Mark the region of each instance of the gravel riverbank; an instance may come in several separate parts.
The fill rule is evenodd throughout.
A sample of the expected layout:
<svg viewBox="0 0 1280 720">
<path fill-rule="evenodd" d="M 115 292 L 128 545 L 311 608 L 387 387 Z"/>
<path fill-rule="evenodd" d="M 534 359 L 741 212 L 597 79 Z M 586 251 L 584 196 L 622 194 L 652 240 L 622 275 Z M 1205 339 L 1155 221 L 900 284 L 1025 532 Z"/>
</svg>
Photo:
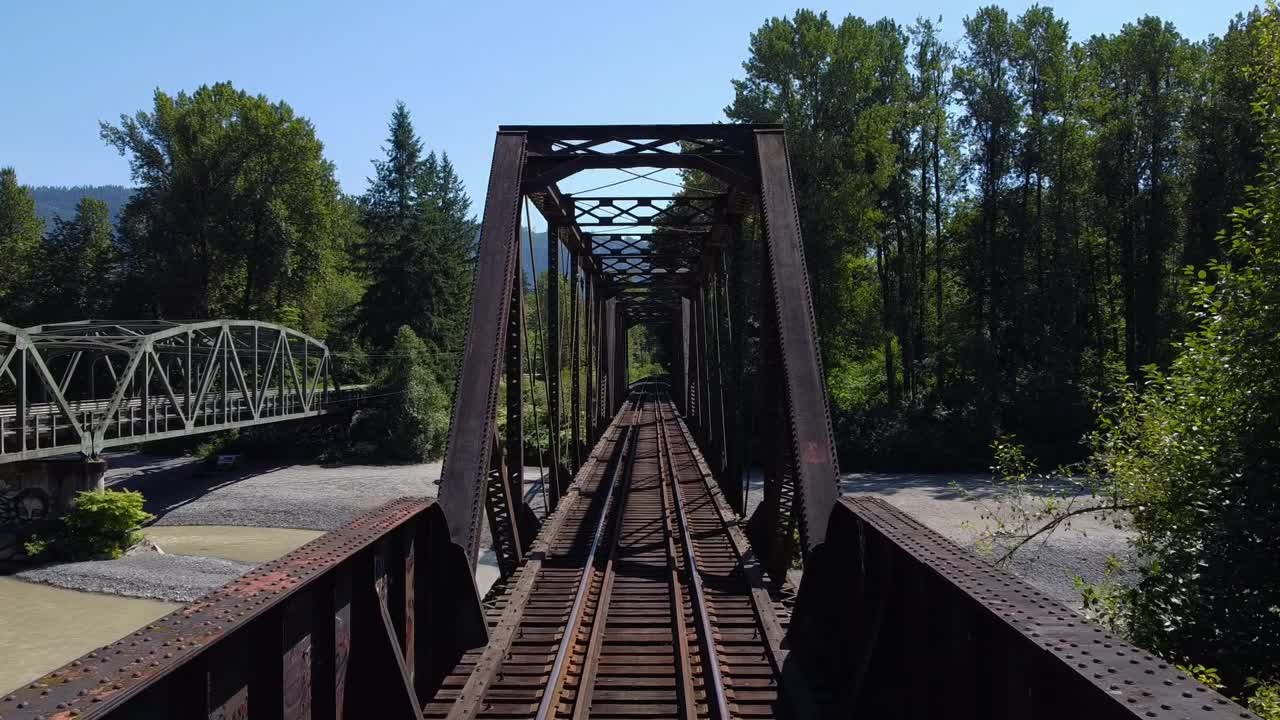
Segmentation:
<svg viewBox="0 0 1280 720">
<path fill-rule="evenodd" d="M 992 521 L 984 515 L 992 510 L 1000 490 L 989 474 L 958 473 L 846 473 L 841 476 L 841 494 L 862 494 L 882 498 L 959 545 L 975 552 L 982 532 Z M 1036 588 L 1068 606 L 1079 610 L 1081 599 L 1072 579 L 1077 575 L 1092 583 L 1100 580 L 1109 554 L 1126 557 L 1130 555 L 1129 533 L 1116 527 L 1109 518 L 1082 514 L 1073 520 L 1071 527 L 1060 529 L 1045 540 L 1030 543 L 1013 556 L 1008 569 Z M 759 503 L 764 493 L 759 475 L 753 477 L 748 499 L 749 512 Z M 794 571 L 790 576 L 795 583 L 802 574 Z"/>
<path fill-rule="evenodd" d="M 233 536 L 236 528 L 284 528 L 324 532 L 340 527 L 362 513 L 402 496 L 436 496 L 441 463 L 379 466 L 359 465 L 334 466 L 298 465 L 277 467 L 246 465 L 230 471 L 214 472 L 195 459 L 158 457 L 137 453 L 110 455 L 106 482 L 111 489 L 141 491 L 146 497 L 146 510 L 156 516 L 152 528 L 219 527 Z M 144 554 L 112 560 L 48 565 L 18 574 L 24 580 L 77 590 L 178 601 L 190 601 L 250 570 L 256 563 L 220 557 Z M 499 577 L 487 529 L 482 536 L 476 581 L 483 594 Z M 540 509 L 536 468 L 527 468 L 530 504 Z"/>
<path fill-rule="evenodd" d="M 192 458 L 160 458 L 134 453 L 111 456 L 107 480 L 112 488 L 140 490 L 147 498 L 147 510 L 157 516 L 155 527 L 218 526 L 303 529 L 323 532 L 339 527 L 357 515 L 403 495 L 436 496 L 440 463 L 392 466 L 247 466 L 226 472 L 210 472 Z M 23 579 L 75 589 L 172 600 L 190 600 L 248 570 L 254 564 L 230 559 L 174 555 L 144 555 L 117 560 L 47 566 L 20 574 Z M 973 550 L 998 487 L 987 474 L 846 473 L 841 479 L 841 492 L 882 497 L 958 544 Z M 1040 590 L 1073 607 L 1079 607 L 1079 596 L 1071 577 L 1078 575 L 1093 582 L 1100 578 L 1107 556 L 1129 554 L 1129 535 L 1105 518 L 1082 516 L 1043 543 L 1033 543 L 1013 557 L 1010 569 Z M 483 535 L 477 583 L 483 593 L 497 578 L 496 566 L 487 531 Z M 530 504 L 541 507 L 536 468 L 526 468 Z M 758 476 L 754 479 L 748 507 L 757 504 L 762 493 Z"/>
<path fill-rule="evenodd" d="M 125 596 L 183 602 L 192 601 L 249 571 L 256 564 L 219 558 L 146 553 L 114 560 L 65 563 L 47 566 L 19 573 L 17 577 L 25 580 L 69 589 Z"/>
</svg>

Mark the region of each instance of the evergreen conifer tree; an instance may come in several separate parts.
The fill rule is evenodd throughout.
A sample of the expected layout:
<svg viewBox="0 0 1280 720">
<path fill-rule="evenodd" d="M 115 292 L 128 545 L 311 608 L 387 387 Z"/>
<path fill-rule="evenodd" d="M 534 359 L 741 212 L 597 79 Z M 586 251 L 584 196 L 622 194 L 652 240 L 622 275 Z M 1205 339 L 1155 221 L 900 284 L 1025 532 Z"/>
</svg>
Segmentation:
<svg viewBox="0 0 1280 720">
<path fill-rule="evenodd" d="M 74 218 L 70 222 L 57 218 L 47 241 L 39 271 L 44 277 L 41 284 L 43 298 L 40 321 L 48 322 L 101 317 L 111 301 L 112 277 L 116 256 L 109 208 L 105 202 L 86 196 L 79 201 Z"/>
<path fill-rule="evenodd" d="M 398 103 L 392 114 L 385 159 L 374 161 L 375 174 L 363 199 L 367 239 L 362 254 L 370 282 L 358 312 L 361 337 L 378 349 L 392 347 L 399 327 L 408 326 L 433 351 L 460 349 L 468 299 L 474 227 L 468 215 L 471 204 L 447 155 L 425 154 L 404 103 Z"/>
<path fill-rule="evenodd" d="M 0 320 L 12 324 L 22 324 L 31 305 L 28 291 L 42 242 L 43 223 L 37 213 L 34 199 L 29 189 L 18 184 L 15 170 L 3 167 L 0 171 Z"/>
</svg>

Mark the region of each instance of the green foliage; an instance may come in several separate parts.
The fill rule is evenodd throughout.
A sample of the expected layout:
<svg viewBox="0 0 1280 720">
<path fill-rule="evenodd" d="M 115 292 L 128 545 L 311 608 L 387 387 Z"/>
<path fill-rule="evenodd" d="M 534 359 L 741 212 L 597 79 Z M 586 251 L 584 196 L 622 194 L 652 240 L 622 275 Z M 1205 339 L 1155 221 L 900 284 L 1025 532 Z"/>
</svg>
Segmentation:
<svg viewBox="0 0 1280 720">
<path fill-rule="evenodd" d="M 226 452 L 239 437 L 239 430 L 232 430 L 224 432 L 202 436 L 190 454 L 200 459 L 208 461 Z"/>
<path fill-rule="evenodd" d="M 73 509 L 62 520 L 61 527 L 47 538 L 37 536 L 28 539 L 25 548 L 29 556 L 69 560 L 79 560 L 99 558 L 117 558 L 141 539 L 140 527 L 155 516 L 144 511 L 144 499 L 141 493 L 134 491 L 95 490 L 78 492 Z"/>
<path fill-rule="evenodd" d="M 1280 683 L 1274 682 L 1267 683 L 1251 678 L 1246 684 L 1246 689 L 1250 694 L 1247 702 L 1249 710 L 1258 715 L 1263 720 L 1280 720 Z"/>
<path fill-rule="evenodd" d="M 27 556 L 33 559 L 40 558 L 49 550 L 50 542 L 42 536 L 38 535 L 31 535 L 23 544 L 24 550 Z"/>
<path fill-rule="evenodd" d="M 37 214 L 35 203 L 28 188 L 18 185 L 16 174 L 12 168 L 0 168 L 0 320 L 17 325 L 24 324 L 30 311 L 32 283 L 40 257 L 41 239 L 44 229 L 43 222 Z"/>
<path fill-rule="evenodd" d="M 1257 82 L 1238 70 L 1263 55 L 1255 13 L 1234 20 L 1224 36 L 1193 44 L 1160 18 L 1146 17 L 1081 42 L 1072 42 L 1069 26 L 1048 7 L 1034 6 L 1017 16 L 989 5 L 965 18 L 963 38 L 953 46 L 945 42 L 940 20 L 918 19 L 905 33 L 893 23 L 798 10 L 792 17 L 771 18 L 754 31 L 727 115 L 731 120 L 785 124 L 827 381 L 844 456 L 884 467 L 917 465 L 923 455 L 987 465 L 984 447 L 1005 432 L 1016 431 L 1029 448 L 1055 462 L 1076 462 L 1087 449 L 1061 439 L 1079 437 L 1093 428 L 1092 395 L 1117 363 L 1135 380 L 1142 365 L 1171 361 L 1170 341 L 1186 328 L 1180 266 L 1188 260 L 1200 267 L 1219 251 L 1214 234 L 1258 168 L 1260 135 L 1248 108 Z M 935 444 L 912 446 L 924 434 Z"/>
<path fill-rule="evenodd" d="M 55 219 L 40 260 L 39 317 L 42 322 L 66 321 L 105 316 L 111 301 L 111 282 L 117 261 L 117 254 L 109 209 L 105 202 L 85 196 L 78 203 L 73 220 Z"/>
<path fill-rule="evenodd" d="M 651 327 L 644 325 L 632 326 L 628 331 L 628 349 L 630 355 L 628 365 L 628 382 L 633 382 L 647 377 L 660 376 L 665 374 L 669 371 L 663 362 L 663 351 L 665 346 L 661 345 L 658 338 Z"/>
<path fill-rule="evenodd" d="M 1096 583 L 1089 583 L 1082 576 L 1072 576 L 1073 584 L 1081 596 L 1082 608 L 1086 617 L 1105 628 L 1111 633 L 1121 636 L 1128 636 L 1132 588 L 1122 575 L 1125 566 L 1124 561 L 1111 553 L 1106 560 L 1102 579 Z"/>
<path fill-rule="evenodd" d="M 843 283 L 828 276 L 827 270 L 841 267 L 847 258 L 864 256 L 886 222 L 880 198 L 896 174 L 895 156 L 904 149 L 892 130 L 898 122 L 897 104 L 903 100 L 907 88 L 902 31 L 887 20 L 873 24 L 851 15 L 836 25 L 825 14 L 799 9 L 792 18 L 772 18 L 750 36 L 750 56 L 743 64 L 746 78 L 734 81 L 735 99 L 724 111 L 731 120 L 743 122 L 782 122 L 786 128 L 817 322 L 823 340 L 824 362 L 831 367 L 830 355 L 847 338 L 837 333 L 842 317 L 852 314 L 850 298 L 840 290 Z"/>
<path fill-rule="evenodd" d="M 1198 682 L 1216 690 L 1221 690 L 1225 688 L 1223 684 L 1220 674 L 1216 668 L 1208 667 L 1198 663 L 1189 665 L 1176 665 L 1178 669 L 1191 676 Z"/>
<path fill-rule="evenodd" d="M 1274 112 L 1280 105 L 1280 34 L 1274 8 L 1259 22 L 1265 61 L 1252 72 L 1260 87 L 1254 108 L 1263 130 L 1268 159 L 1256 185 L 1246 192 L 1247 202 L 1232 213 L 1230 230 L 1222 235 L 1230 260 L 1212 264 L 1211 273 L 1199 270 L 1191 283 L 1190 321 L 1195 326 L 1178 346 L 1179 353 L 1166 373 L 1148 366 L 1143 387 L 1126 387 L 1105 416 L 1095 440 L 1097 452 L 1112 473 L 1117 493 L 1135 506 L 1132 514 L 1139 552 L 1150 560 L 1133 597 L 1133 634 L 1139 642 L 1179 661 L 1213 663 L 1229 686 L 1239 689 L 1247 678 L 1280 675 L 1280 610 L 1280 557 L 1273 551 L 1280 534 L 1280 483 L 1275 469 L 1280 458 L 1280 383 L 1274 371 L 1280 354 L 1280 222 L 1280 183 L 1274 170 L 1280 159 L 1280 125 Z"/>
<path fill-rule="evenodd" d="M 1219 239 L 1228 259 L 1186 271 L 1186 333 L 1167 369 L 1145 365 L 1140 383 L 1120 384 L 1108 395 L 1090 442 L 1093 454 L 1083 474 L 1095 505 L 1112 512 L 1133 530 L 1138 579 L 1134 586 L 1112 582 L 1120 566 L 1111 564 L 1102 584 L 1079 583 L 1088 613 L 1173 662 L 1205 683 L 1236 694 L 1253 695 L 1256 706 L 1274 714 L 1275 686 L 1256 679 L 1280 677 L 1280 557 L 1274 550 L 1280 535 L 1280 381 L 1274 370 L 1280 362 L 1280 180 L 1280 114 L 1280 14 L 1273 6 L 1253 20 L 1259 60 L 1247 73 L 1258 89 L 1253 105 L 1266 158 L 1261 171 Z M 1070 507 L 1059 506 L 1033 518 L 1029 538 L 1053 531 L 1074 514 Z M 1125 42 L 1167 44 L 1167 28 L 1143 21 Z M 994 454 L 1019 477 L 1031 477 L 1019 452 L 998 444 Z"/>
<path fill-rule="evenodd" d="M 125 277 L 119 311 L 130 316 L 280 318 L 293 306 L 303 330 L 310 331 L 325 321 L 314 291 L 320 281 L 343 273 L 342 205 L 332 166 L 322 155 L 322 146 L 310 121 L 296 115 L 290 105 L 240 91 L 225 82 L 172 96 L 157 89 L 152 111 L 122 116 L 118 125 L 101 124 L 101 137 L 129 159 L 137 188 L 119 220 Z"/>
<path fill-rule="evenodd" d="M 371 409 L 361 412 L 354 435 L 357 442 L 373 443 L 378 449 L 380 457 L 407 462 L 420 462 L 437 457 L 443 452 L 447 438 L 451 414 L 451 401 L 440 376 L 442 369 L 437 354 L 407 326 L 402 326 L 396 335 L 384 377 L 375 385 L 372 394 L 376 404 Z"/>
<path fill-rule="evenodd" d="M 362 263 L 371 281 L 359 303 L 358 320 L 360 336 L 375 348 L 385 349 L 395 340 L 400 327 L 406 325 L 431 346 L 450 352 L 463 346 L 469 296 L 475 227 L 469 215 L 470 201 L 447 155 L 424 154 L 405 105 L 398 102 L 391 119 L 385 160 L 375 161 L 376 174 L 361 202 L 366 239 L 360 248 Z"/>
</svg>

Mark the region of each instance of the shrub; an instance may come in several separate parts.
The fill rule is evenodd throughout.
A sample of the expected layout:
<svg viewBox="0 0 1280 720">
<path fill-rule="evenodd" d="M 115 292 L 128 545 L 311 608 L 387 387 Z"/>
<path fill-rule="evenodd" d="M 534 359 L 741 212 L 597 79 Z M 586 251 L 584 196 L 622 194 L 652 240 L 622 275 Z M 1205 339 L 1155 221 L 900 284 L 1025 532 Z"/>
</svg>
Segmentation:
<svg viewBox="0 0 1280 720">
<path fill-rule="evenodd" d="M 1216 667 L 1226 687 L 1238 692 L 1251 677 L 1280 677 L 1280 559 L 1280 379 L 1280 227 L 1280 62 L 1280 27 L 1274 5 L 1260 21 L 1267 65 L 1251 69 L 1260 81 L 1255 115 L 1264 133 L 1267 161 L 1245 204 L 1231 213 L 1229 230 L 1219 236 L 1230 257 L 1192 278 L 1190 320 L 1194 328 L 1181 343 L 1179 354 L 1165 373 L 1149 367 L 1144 387 L 1126 389 L 1119 403 L 1103 416 L 1095 444 L 1120 496 L 1131 505 L 1139 555 L 1146 561 L 1132 600 L 1132 630 L 1135 640 L 1172 660 Z"/>
<path fill-rule="evenodd" d="M 94 490 L 78 492 L 72 511 L 62 519 L 62 526 L 49 537 L 33 536 L 24 544 L 27 554 L 32 557 L 51 556 L 58 559 L 77 560 L 105 557 L 116 558 L 142 538 L 138 528 L 155 516 L 145 512 L 143 495 L 135 491 Z"/>
<path fill-rule="evenodd" d="M 354 440 L 370 442 L 378 447 L 382 456 L 392 460 L 418 462 L 437 457 L 443 452 L 449 428 L 451 404 L 435 353 L 408 326 L 402 326 L 397 334 L 389 366 L 384 377 L 370 393 L 377 404 L 361 414 Z"/>
</svg>

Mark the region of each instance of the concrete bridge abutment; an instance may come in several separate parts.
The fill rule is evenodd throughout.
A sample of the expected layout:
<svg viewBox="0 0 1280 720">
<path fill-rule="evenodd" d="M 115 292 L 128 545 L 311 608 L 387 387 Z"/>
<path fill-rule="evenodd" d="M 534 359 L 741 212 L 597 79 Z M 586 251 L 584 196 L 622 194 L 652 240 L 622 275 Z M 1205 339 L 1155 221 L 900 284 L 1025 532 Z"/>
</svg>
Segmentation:
<svg viewBox="0 0 1280 720">
<path fill-rule="evenodd" d="M 88 490 L 102 490 L 105 486 L 105 475 L 108 465 L 104 459 L 69 456 L 42 460 L 29 461 L 0 465 L 0 572 L 11 571 L 27 559 L 21 543 L 26 537 L 48 526 L 71 510 L 77 493 Z"/>
</svg>

